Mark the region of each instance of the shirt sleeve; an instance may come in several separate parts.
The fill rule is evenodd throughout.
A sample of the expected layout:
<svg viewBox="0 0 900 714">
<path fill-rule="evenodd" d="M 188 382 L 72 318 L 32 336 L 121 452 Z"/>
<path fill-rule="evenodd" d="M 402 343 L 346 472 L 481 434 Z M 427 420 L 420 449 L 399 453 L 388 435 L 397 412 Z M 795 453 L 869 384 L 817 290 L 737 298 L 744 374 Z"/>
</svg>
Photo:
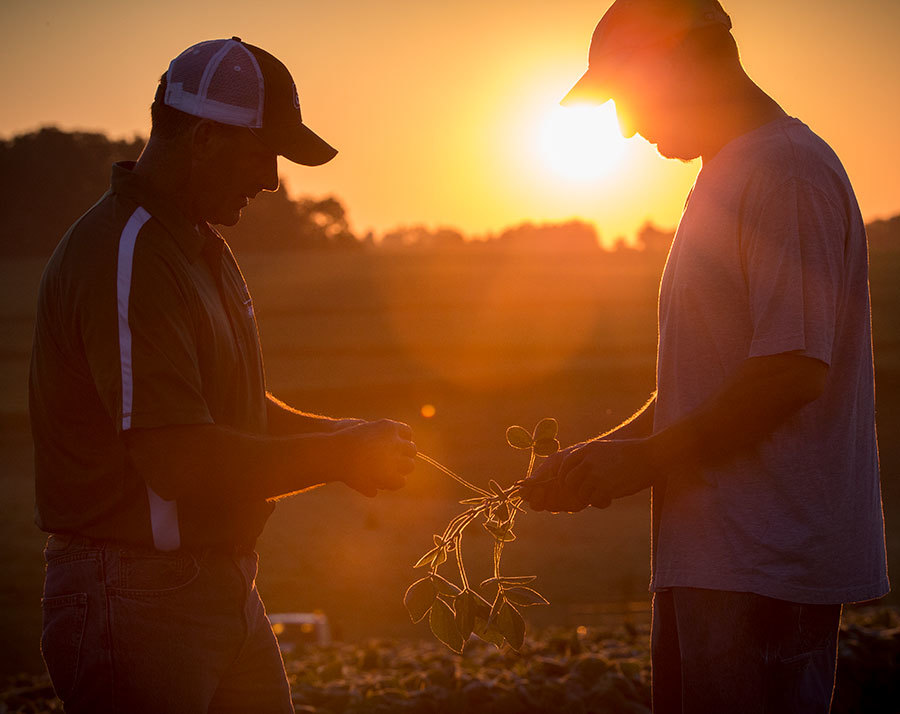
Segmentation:
<svg viewBox="0 0 900 714">
<path fill-rule="evenodd" d="M 187 286 L 177 278 L 177 271 L 145 229 L 138 232 L 130 243 L 124 238 L 120 241 L 115 282 L 116 324 L 109 330 L 98 320 L 87 321 L 83 334 L 88 361 L 102 399 L 119 432 L 130 429 L 213 422 L 203 394 L 199 360 Z"/>
<path fill-rule="evenodd" d="M 835 331 L 836 309 L 841 288 L 845 237 L 844 225 L 832 204 L 820 190 L 803 180 L 794 179 L 774 190 L 763 206 L 757 221 L 753 224 L 744 247 L 744 255 L 753 333 L 748 358 L 792 352 L 808 356 L 830 364 Z"/>
</svg>

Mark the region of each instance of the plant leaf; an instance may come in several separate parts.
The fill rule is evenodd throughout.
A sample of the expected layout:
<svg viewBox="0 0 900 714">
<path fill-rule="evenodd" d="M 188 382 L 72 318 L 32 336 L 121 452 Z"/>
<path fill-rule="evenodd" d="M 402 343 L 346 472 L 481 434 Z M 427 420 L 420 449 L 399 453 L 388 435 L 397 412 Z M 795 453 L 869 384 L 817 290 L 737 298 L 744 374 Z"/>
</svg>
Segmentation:
<svg viewBox="0 0 900 714">
<path fill-rule="evenodd" d="M 495 523 L 485 522 L 482 526 L 497 540 L 503 542 L 510 542 L 516 539 L 516 535 L 512 531 L 509 525 L 499 525 Z"/>
<path fill-rule="evenodd" d="M 535 455 L 545 457 L 550 456 L 560 450 L 560 444 L 558 440 L 554 438 L 543 438 L 536 441 L 534 447 L 534 451 Z"/>
<path fill-rule="evenodd" d="M 497 615 L 496 622 L 496 626 L 514 650 L 520 650 L 524 642 L 525 626 L 524 620 L 517 610 L 513 606 L 508 603 L 504 603 Z M 435 610 L 432 609 L 432 616 Z"/>
<path fill-rule="evenodd" d="M 433 568 L 437 569 L 436 568 L 447 560 L 447 554 L 445 549 L 439 549 L 434 559 Z"/>
<path fill-rule="evenodd" d="M 456 598 L 454 603 L 455 607 L 455 621 L 459 632 L 464 641 L 468 639 L 474 628 L 476 613 L 476 602 L 471 591 L 467 590 L 459 594 Z"/>
<path fill-rule="evenodd" d="M 498 496 L 502 494 L 503 489 L 498 482 L 493 479 L 489 479 L 489 488 L 494 494 Z"/>
<path fill-rule="evenodd" d="M 520 585 L 529 583 L 535 581 L 537 576 L 530 575 L 526 576 L 508 576 L 492 577 L 482 581 L 481 586 L 497 583 L 501 583 L 505 585 Z"/>
<path fill-rule="evenodd" d="M 436 557 L 437 557 L 441 550 L 439 547 L 434 547 L 419 559 L 413 567 L 414 569 L 428 565 L 432 565 Z"/>
<path fill-rule="evenodd" d="M 546 605 L 550 602 L 534 589 L 526 587 L 512 587 L 510 588 L 504 588 L 504 594 L 507 600 L 512 603 L 524 607 L 536 605 Z"/>
<path fill-rule="evenodd" d="M 505 605 L 505 600 L 502 589 L 498 589 L 498 591 L 491 608 L 487 622 L 492 625 L 495 621 L 501 608 Z"/>
<path fill-rule="evenodd" d="M 535 427 L 533 433 L 533 438 L 535 442 L 545 439 L 556 439 L 558 432 L 558 424 L 557 419 L 550 417 L 541 420 Z"/>
<path fill-rule="evenodd" d="M 440 547 L 442 547 L 444 543 L 442 536 L 435 534 L 434 533 L 433 538 L 433 539 L 435 546 Z"/>
<path fill-rule="evenodd" d="M 462 505 L 479 505 L 483 503 L 486 498 L 482 496 L 474 497 L 461 500 L 458 502 Z"/>
<path fill-rule="evenodd" d="M 436 592 L 442 595 L 453 596 L 457 595 L 462 591 L 455 584 L 436 573 L 431 574 L 432 583 Z"/>
<path fill-rule="evenodd" d="M 432 607 L 437 594 L 430 578 L 426 577 L 416 581 L 407 589 L 403 600 L 413 622 L 418 623 L 423 619 Z"/>
<path fill-rule="evenodd" d="M 533 441 L 531 434 L 523 427 L 516 425 L 508 427 L 506 434 L 506 438 L 509 445 L 518 449 L 527 449 L 531 448 Z"/>
<path fill-rule="evenodd" d="M 434 600 L 429 619 L 430 628 L 435 637 L 455 652 L 461 653 L 464 644 L 464 640 L 459 632 L 456 624 L 453 610 L 440 598 Z"/>
<path fill-rule="evenodd" d="M 486 621 L 489 619 L 491 610 L 491 603 L 489 602 L 479 594 L 473 590 L 469 590 L 472 597 L 476 612 L 476 618 L 481 618 Z"/>
<path fill-rule="evenodd" d="M 499 649 L 504 645 L 504 638 L 502 634 L 493 624 L 488 624 L 487 620 L 479 616 L 475 620 L 473 631 L 477 636 L 486 642 L 493 644 Z"/>
</svg>

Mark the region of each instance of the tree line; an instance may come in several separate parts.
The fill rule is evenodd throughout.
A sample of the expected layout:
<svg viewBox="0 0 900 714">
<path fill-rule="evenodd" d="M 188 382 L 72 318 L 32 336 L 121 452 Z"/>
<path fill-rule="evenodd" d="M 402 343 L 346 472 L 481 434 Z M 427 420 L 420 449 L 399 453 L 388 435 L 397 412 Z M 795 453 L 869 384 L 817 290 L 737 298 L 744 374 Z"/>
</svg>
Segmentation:
<svg viewBox="0 0 900 714">
<path fill-rule="evenodd" d="M 84 213 L 108 189 L 111 164 L 138 158 L 146 139 L 113 140 L 100 133 L 63 131 L 51 126 L 0 141 L 0 257 L 48 256 L 71 223 Z M 344 205 L 335 197 L 290 199 L 283 183 L 276 192 L 262 192 L 246 210 L 239 224 L 222 230 L 231 245 L 240 252 L 294 249 L 388 250 L 392 251 L 478 249 L 505 251 L 600 251 L 598 231 L 593 224 L 579 220 L 543 224 L 523 223 L 491 235 L 468 238 L 453 227 L 402 226 L 386 232 L 377 238 L 370 232 L 360 237 L 351 230 Z M 666 252 L 674 234 L 646 223 L 638 232 L 632 245 L 620 237 L 611 249 L 620 254 L 641 253 L 658 257 Z M 896 250 L 900 243 L 900 215 L 890 219 L 874 221 L 868 225 L 871 251 Z"/>
</svg>

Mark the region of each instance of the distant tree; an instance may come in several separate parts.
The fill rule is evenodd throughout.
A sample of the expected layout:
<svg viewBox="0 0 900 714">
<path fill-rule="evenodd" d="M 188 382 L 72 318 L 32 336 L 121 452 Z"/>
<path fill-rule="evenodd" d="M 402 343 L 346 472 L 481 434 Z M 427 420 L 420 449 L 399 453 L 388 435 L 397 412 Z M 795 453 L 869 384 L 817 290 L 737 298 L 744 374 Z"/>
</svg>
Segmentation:
<svg viewBox="0 0 900 714">
<path fill-rule="evenodd" d="M 599 249 L 598 235 L 595 226 L 577 219 L 563 223 L 550 223 L 537 225 L 527 222 L 503 231 L 495 240 L 498 247 L 515 251 L 555 252 L 560 251 L 567 252 L 590 251 Z"/>
<path fill-rule="evenodd" d="M 144 138 L 136 137 L 130 141 L 112 140 L 100 133 L 65 132 L 55 127 L 46 127 L 0 142 L 0 256 L 48 256 L 69 226 L 95 203 L 109 187 L 111 165 L 117 161 L 137 159 L 145 143 Z M 278 250 L 286 248 L 331 247 L 355 248 L 361 245 L 349 229 L 345 209 L 336 198 L 290 200 L 283 186 L 277 192 L 262 192 L 245 211 L 242 220 L 233 228 L 224 228 L 223 233 L 240 250 Z"/>
<path fill-rule="evenodd" d="M 342 203 L 334 197 L 327 197 L 321 200 L 309 199 L 302 199 L 299 203 L 299 213 L 304 225 L 309 225 L 309 233 L 317 244 L 346 248 L 359 247 L 359 243 L 349 228 L 345 209 Z"/>
<path fill-rule="evenodd" d="M 460 248 L 465 246 L 466 240 L 463 234 L 455 228 L 441 227 L 431 230 L 421 224 L 408 227 L 404 226 L 396 228 L 383 234 L 379 245 L 384 249 L 397 250 L 405 249 L 428 250 L 443 250 Z"/>
<path fill-rule="evenodd" d="M 136 159 L 145 143 L 144 139 L 136 137 L 130 141 L 112 140 L 100 133 L 64 132 L 54 127 L 45 128 L 0 142 L 0 256 L 49 255 L 70 224 L 94 204 L 109 186 L 111 164 L 117 161 Z"/>
<path fill-rule="evenodd" d="M 637 234 L 637 242 L 640 248 L 650 254 L 667 254 L 670 246 L 674 237 L 674 231 L 665 231 L 658 228 L 648 221 L 639 230 Z"/>
<path fill-rule="evenodd" d="M 243 212 L 241 220 L 234 226 L 220 228 L 221 232 L 236 251 L 272 251 L 290 249 L 328 248 L 358 248 L 362 245 L 349 229 L 344 206 L 335 198 L 290 200 L 283 181 L 276 192 L 261 192 Z"/>
<path fill-rule="evenodd" d="M 884 220 L 875 220 L 867 225 L 867 233 L 870 251 L 874 253 L 883 253 L 900 251 L 900 215 Z"/>
</svg>

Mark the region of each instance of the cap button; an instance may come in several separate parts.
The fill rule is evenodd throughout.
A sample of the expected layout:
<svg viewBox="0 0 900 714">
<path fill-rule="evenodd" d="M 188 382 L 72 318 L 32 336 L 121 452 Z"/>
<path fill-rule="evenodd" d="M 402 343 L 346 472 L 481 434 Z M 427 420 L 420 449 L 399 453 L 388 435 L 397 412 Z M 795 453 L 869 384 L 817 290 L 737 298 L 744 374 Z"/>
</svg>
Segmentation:
<svg viewBox="0 0 900 714">
<path fill-rule="evenodd" d="M 241 38 L 237 36 L 234 36 L 231 38 L 233 41 L 242 42 Z"/>
</svg>

